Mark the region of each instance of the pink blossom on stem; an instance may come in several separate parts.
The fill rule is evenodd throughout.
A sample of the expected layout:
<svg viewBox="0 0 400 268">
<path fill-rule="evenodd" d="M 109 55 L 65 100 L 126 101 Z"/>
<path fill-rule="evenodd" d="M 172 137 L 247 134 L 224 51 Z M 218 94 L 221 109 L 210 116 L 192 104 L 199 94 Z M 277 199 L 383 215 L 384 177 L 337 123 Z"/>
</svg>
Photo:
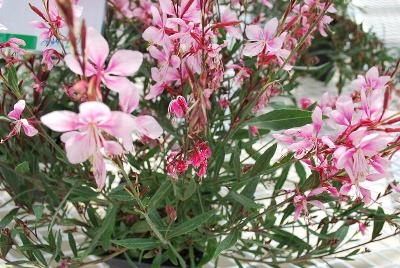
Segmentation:
<svg viewBox="0 0 400 268">
<path fill-rule="evenodd" d="M 222 13 L 221 16 L 221 23 L 224 27 L 224 28 L 229 35 L 236 39 L 242 39 L 242 32 L 239 26 L 234 26 L 239 23 L 236 13 L 228 8 L 225 8 Z"/>
<path fill-rule="evenodd" d="M 153 18 L 152 22 L 154 26 L 149 26 L 143 33 L 143 39 L 154 44 L 158 44 L 161 45 L 167 43 L 169 43 L 169 38 L 166 32 L 167 30 L 168 19 L 167 18 L 167 13 L 164 12 L 162 16 L 160 14 L 159 10 L 154 6 L 152 6 L 151 9 L 152 16 Z"/>
<path fill-rule="evenodd" d="M 307 193 L 309 194 L 298 194 L 293 198 L 293 202 L 295 206 L 294 222 L 295 221 L 297 221 L 300 216 L 302 212 L 304 213 L 307 218 L 309 214 L 308 205 L 309 204 L 313 205 L 315 206 L 322 210 L 325 210 L 324 206 L 322 202 L 318 200 L 314 200 L 311 198 L 322 193 L 326 191 L 326 189 L 324 188 L 317 188 Z"/>
<path fill-rule="evenodd" d="M 181 96 L 178 96 L 178 97 L 170 102 L 168 110 L 171 115 L 177 118 L 184 118 L 189 108 L 185 98 Z"/>
<path fill-rule="evenodd" d="M 352 98 L 348 96 L 341 96 L 337 99 L 336 104 L 336 110 L 332 111 L 331 116 L 331 117 L 337 124 L 348 127 L 355 123 L 356 123 L 357 119 L 359 119 L 356 114 L 354 110 L 354 104 Z"/>
<path fill-rule="evenodd" d="M 54 49 L 47 49 L 43 51 L 42 56 L 43 56 L 42 61 L 41 63 L 47 66 L 48 71 L 52 70 L 53 67 L 61 61 L 62 57 L 63 56 Z"/>
<path fill-rule="evenodd" d="M 353 81 L 351 85 L 353 89 L 358 90 L 372 91 L 373 90 L 381 90 L 385 89 L 386 85 L 390 80 L 390 76 L 381 76 L 379 75 L 379 71 L 377 67 L 371 67 L 367 72 L 365 76 L 359 75 L 357 79 Z"/>
<path fill-rule="evenodd" d="M 59 36 L 60 30 L 62 28 L 65 26 L 64 20 L 59 13 L 58 9 L 55 3 L 49 0 L 48 12 L 41 12 L 37 7 L 34 11 L 45 21 L 32 21 L 31 24 L 32 27 L 37 28 L 44 31 L 40 34 L 40 39 L 47 42 L 47 45 L 49 45 L 54 37 Z"/>
<path fill-rule="evenodd" d="M 136 108 L 139 102 L 139 95 L 135 86 L 127 77 L 132 75 L 137 72 L 141 65 L 143 60 L 143 56 L 140 52 L 128 50 L 119 50 L 112 55 L 107 67 L 104 65 L 109 54 L 109 47 L 107 42 L 102 35 L 93 28 L 89 27 L 87 32 L 86 49 L 85 53 L 88 59 L 86 63 L 84 72 L 87 77 L 96 76 L 96 89 L 100 92 L 100 82 L 104 83 L 109 88 L 114 91 L 119 93 L 120 106 L 126 112 L 130 112 Z M 65 58 L 66 64 L 71 70 L 77 74 L 82 75 L 83 73 L 82 69 L 77 59 L 72 54 L 68 54 Z M 101 96 L 101 92 L 97 94 Z"/>
<path fill-rule="evenodd" d="M 153 122 L 147 123 L 152 119 L 139 117 L 135 118 L 127 113 L 116 111 L 111 111 L 105 104 L 98 102 L 87 102 L 80 105 L 78 114 L 68 111 L 55 111 L 43 116 L 41 119 L 42 123 L 54 131 L 63 132 L 61 139 L 65 144 L 65 148 L 68 160 L 73 164 L 81 163 L 90 159 L 94 168 L 93 172 L 99 189 L 104 187 L 106 179 L 106 168 L 104 158 L 107 155 L 118 155 L 124 153 L 124 148 L 127 150 L 132 150 L 132 133 L 136 131 L 151 136 L 153 132 Z M 117 141 L 119 138 L 123 141 L 123 147 Z M 109 140 L 112 136 L 117 140 Z"/>
<path fill-rule="evenodd" d="M 286 37 L 286 33 L 282 33 L 280 36 L 276 36 L 277 29 L 279 23 L 277 18 L 273 18 L 266 23 L 263 30 L 259 25 L 251 25 L 247 26 L 246 31 L 246 35 L 248 39 L 249 43 L 246 44 L 243 50 L 243 54 L 250 57 L 262 55 L 271 56 L 275 56 L 279 63 L 282 65 L 284 64 L 284 60 L 290 55 L 290 51 L 282 48 L 284 41 Z M 289 70 L 290 66 L 286 64 L 283 69 Z"/>
<path fill-rule="evenodd" d="M 311 106 L 313 102 L 310 98 L 304 97 L 303 96 L 300 100 L 300 106 L 302 109 L 306 109 L 310 106 Z"/>
<path fill-rule="evenodd" d="M 341 191 L 343 193 L 348 193 L 354 185 L 359 194 L 363 197 L 365 203 L 369 203 L 371 199 L 369 191 L 361 185 L 366 181 L 374 181 L 382 178 L 388 175 L 388 161 L 380 156 L 380 152 L 387 147 L 388 143 L 393 139 L 388 136 L 380 133 L 371 133 L 363 129 L 360 129 L 349 135 L 347 145 L 338 147 L 335 151 L 334 156 L 336 160 L 336 167 L 339 169 L 344 169 L 352 181 L 343 185 Z"/>
<path fill-rule="evenodd" d="M 24 100 L 20 100 L 14 105 L 14 109 L 10 112 L 8 114 L 8 118 L 12 119 L 13 128 L 9 134 L 3 139 L 1 139 L 0 143 L 3 143 L 12 137 L 17 135 L 21 132 L 21 126 L 26 136 L 31 137 L 32 137 L 38 134 L 38 131 L 32 124 L 28 119 L 22 118 L 22 114 L 25 108 L 26 104 Z"/>
<path fill-rule="evenodd" d="M 249 126 L 249 129 L 251 136 L 256 137 L 259 135 L 259 132 L 257 127 L 255 126 Z"/>
</svg>

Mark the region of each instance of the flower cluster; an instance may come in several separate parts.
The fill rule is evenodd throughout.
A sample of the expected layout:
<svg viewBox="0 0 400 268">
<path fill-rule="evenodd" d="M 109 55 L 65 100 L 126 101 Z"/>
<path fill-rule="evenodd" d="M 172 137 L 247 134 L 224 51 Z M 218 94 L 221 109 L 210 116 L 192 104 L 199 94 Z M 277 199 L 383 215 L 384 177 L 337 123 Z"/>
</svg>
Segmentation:
<svg viewBox="0 0 400 268">
<path fill-rule="evenodd" d="M 186 172 L 190 165 L 196 170 L 196 173 L 201 179 L 206 173 L 208 165 L 208 160 L 211 156 L 211 149 L 204 141 L 199 141 L 192 145 L 190 152 L 185 153 L 189 156 L 185 159 L 185 155 L 181 150 L 171 152 L 167 160 L 168 163 L 166 168 L 169 175 L 174 179 L 178 179 L 178 175 L 183 174 Z"/>
<path fill-rule="evenodd" d="M 377 67 L 372 67 L 364 76 L 360 76 L 352 83 L 353 93 L 334 97 L 325 94 L 312 114 L 312 123 L 301 127 L 287 130 L 282 134 L 275 134 L 274 137 L 288 146 L 288 150 L 292 151 L 295 157 L 310 167 L 314 172 L 318 172 L 320 179 L 320 189 L 332 188 L 333 181 L 339 181 L 341 185 L 339 192 L 329 191 L 334 196 L 347 196 L 360 198 L 367 204 L 373 200 L 370 191 L 374 181 L 390 176 L 388 169 L 389 162 L 386 158 L 396 151 L 390 147 L 398 142 L 399 137 L 393 134 L 399 131 L 392 126 L 400 120 L 397 114 L 393 114 L 388 111 L 389 96 L 390 88 L 390 76 L 380 76 Z M 307 215 L 306 202 L 310 197 L 326 192 L 321 190 L 313 190 L 310 194 L 298 193 L 295 198 L 294 202 L 296 206 L 296 219 L 302 209 Z M 320 203 L 316 204 L 315 200 L 310 203 L 321 207 Z"/>
</svg>

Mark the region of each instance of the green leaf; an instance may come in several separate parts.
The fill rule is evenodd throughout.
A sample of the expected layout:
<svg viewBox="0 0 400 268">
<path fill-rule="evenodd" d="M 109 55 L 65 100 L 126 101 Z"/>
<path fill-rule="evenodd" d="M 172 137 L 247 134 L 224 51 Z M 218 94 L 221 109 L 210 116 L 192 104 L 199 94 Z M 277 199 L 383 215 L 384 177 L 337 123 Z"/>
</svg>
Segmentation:
<svg viewBox="0 0 400 268">
<path fill-rule="evenodd" d="M 268 169 L 270 166 L 271 159 L 272 159 L 275 153 L 277 148 L 277 144 L 274 144 L 268 148 L 256 161 L 253 167 L 250 172 L 250 176 L 254 176 L 258 174 L 264 170 L 264 169 Z"/>
<path fill-rule="evenodd" d="M 309 250 L 313 248 L 307 243 L 295 235 L 290 232 L 285 231 L 281 229 L 278 228 L 280 227 L 276 227 L 272 230 L 274 234 L 270 237 L 281 245 L 287 245 L 287 246 L 292 248 L 301 253 L 305 249 Z"/>
<path fill-rule="evenodd" d="M 131 239 L 116 240 L 112 240 L 111 242 L 116 245 L 129 249 L 133 249 L 148 250 L 160 247 L 162 245 L 159 240 L 158 240 L 151 238 L 129 238 Z"/>
<path fill-rule="evenodd" d="M 0 222 L 0 228 L 5 228 L 14 218 L 16 216 L 19 209 L 20 208 L 15 208 L 13 209 L 5 216 L 3 218 Z"/>
<path fill-rule="evenodd" d="M 18 97 L 22 96 L 21 95 L 18 84 L 18 79 L 15 67 L 13 66 L 15 65 L 10 65 L 7 69 L 7 81 L 11 88 L 11 89 L 16 96 Z"/>
<path fill-rule="evenodd" d="M 175 226 L 168 235 L 168 239 L 175 237 L 176 237 L 187 234 L 198 228 L 208 221 L 215 213 L 214 211 L 209 211 L 209 212 L 201 214 L 202 215 L 197 216 Z"/>
<path fill-rule="evenodd" d="M 196 191 L 197 187 L 198 184 L 196 182 L 194 178 L 191 178 L 189 182 L 190 183 L 186 183 L 185 186 L 182 197 L 180 199 L 181 201 L 185 201 L 191 197 Z"/>
<path fill-rule="evenodd" d="M 203 258 L 201 260 L 198 264 L 199 267 L 201 267 L 206 264 L 210 262 L 214 256 L 217 248 L 217 240 L 214 238 L 210 239 L 209 239 L 207 243 L 207 247 L 205 251 L 204 252 Z"/>
<path fill-rule="evenodd" d="M 8 253 L 11 249 L 13 244 L 13 241 L 9 235 L 9 234 L 4 233 L 0 233 L 0 258 L 4 259 Z"/>
<path fill-rule="evenodd" d="M 101 226 L 96 232 L 96 233 L 87 249 L 83 252 L 82 257 L 83 258 L 87 257 L 93 250 L 97 245 L 99 240 L 101 239 L 104 233 L 108 232 L 109 228 L 113 227 L 113 223 L 115 222 L 115 218 L 119 208 L 118 206 L 110 205 L 110 206 L 104 219 Z"/>
<path fill-rule="evenodd" d="M 258 209 L 263 206 L 262 205 L 255 203 L 252 199 L 238 193 L 233 191 L 231 191 L 230 193 L 229 191 L 228 197 L 244 206 L 245 208 L 249 210 L 252 209 Z"/>
<path fill-rule="evenodd" d="M 305 181 L 307 177 L 306 176 L 306 172 L 304 166 L 300 163 L 302 162 L 298 161 L 296 162 L 295 163 L 295 168 L 296 172 L 300 179 L 300 182 L 298 183 L 302 184 Z"/>
<path fill-rule="evenodd" d="M 315 172 L 313 172 L 304 182 L 304 183 L 300 185 L 300 188 L 302 192 L 308 191 L 309 190 L 314 189 L 319 186 L 320 182 L 320 177 L 319 173 Z"/>
<path fill-rule="evenodd" d="M 280 130 L 284 130 L 292 128 L 297 127 L 303 126 L 312 122 L 311 116 L 312 112 L 311 111 L 296 109 L 279 109 L 259 116 L 247 122 L 248 125 L 253 125 L 261 129 Z"/>
<path fill-rule="evenodd" d="M 43 205 L 34 205 L 33 208 L 34 214 L 36 218 L 36 221 L 40 221 L 42 219 L 43 213 Z"/>
<path fill-rule="evenodd" d="M 289 171 L 291 166 L 290 165 L 283 168 L 281 174 L 276 182 L 274 191 L 277 192 L 282 189 L 283 186 L 287 179 Z"/>
<path fill-rule="evenodd" d="M 131 194 L 127 192 L 128 191 L 124 189 L 124 185 L 117 187 L 110 192 L 109 197 L 110 198 L 114 200 L 125 202 L 128 202 L 134 200 L 134 199 Z"/>
<path fill-rule="evenodd" d="M 155 209 L 164 198 L 167 193 L 169 192 L 172 187 L 172 184 L 170 180 L 168 179 L 166 179 L 160 186 L 157 191 L 151 198 L 149 202 L 149 208 L 151 209 Z"/>
<path fill-rule="evenodd" d="M 379 236 L 381 231 L 383 228 L 385 221 L 385 214 L 384 210 L 380 207 L 379 207 L 376 212 L 376 215 L 374 219 L 374 223 L 372 236 L 372 240 Z"/>
<path fill-rule="evenodd" d="M 240 237 L 241 232 L 237 230 L 236 230 L 232 232 L 219 243 L 216 250 L 214 254 L 214 258 L 215 257 L 219 256 L 222 252 L 234 246 L 237 242 L 237 241 Z"/>
<path fill-rule="evenodd" d="M 71 232 L 68 232 L 68 237 L 69 243 L 71 250 L 73 253 L 74 257 L 77 257 L 78 255 L 76 244 L 75 240 Z"/>
<path fill-rule="evenodd" d="M 26 161 L 23 162 L 19 164 L 15 167 L 15 171 L 21 174 L 24 174 L 29 173 L 30 169 L 29 167 L 29 163 Z"/>
</svg>

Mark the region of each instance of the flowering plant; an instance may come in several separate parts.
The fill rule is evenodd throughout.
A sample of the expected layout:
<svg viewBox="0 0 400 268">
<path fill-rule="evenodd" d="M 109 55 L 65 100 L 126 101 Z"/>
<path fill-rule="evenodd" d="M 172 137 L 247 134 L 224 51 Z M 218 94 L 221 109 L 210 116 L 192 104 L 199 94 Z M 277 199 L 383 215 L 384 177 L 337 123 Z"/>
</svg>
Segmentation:
<svg viewBox="0 0 400 268">
<path fill-rule="evenodd" d="M 324 93 L 319 101 L 303 98 L 294 104 L 274 102 L 278 98 L 292 100 L 293 79 L 302 52 L 312 44 L 316 35 L 327 36 L 335 9 L 332 1 L 307 0 L 287 2 L 281 11 L 273 1 L 145 0 L 110 0 L 104 36 L 85 22 L 79 23 L 81 6 L 78 0 L 43 1 L 43 6 L 30 6 L 39 19 L 31 25 L 43 30 L 41 37 L 48 44 L 55 40 L 61 46 L 36 53 L 24 50 L 24 41 L 15 38 L 1 44 L 2 117 L 0 175 L 3 188 L 9 193 L 15 206 L 1 221 L 1 257 L 9 263 L 8 253 L 12 249 L 20 252 L 19 266 L 28 263 L 38 266 L 80 267 L 122 256 L 130 262 L 151 261 L 155 268 L 166 262 L 181 267 L 197 267 L 224 256 L 243 262 L 277 265 L 285 263 L 304 265 L 315 259 L 324 259 L 334 255 L 347 259 L 360 251 L 362 244 L 345 246 L 359 233 L 379 240 L 384 224 L 396 228 L 390 236 L 398 234 L 398 212 L 386 213 L 379 205 L 380 200 L 394 191 L 400 191 L 389 171 L 390 160 L 399 148 L 400 115 L 389 106 L 395 89 L 398 65 L 372 66 L 350 84 L 350 91 L 339 96 Z M 378 195 L 373 193 L 378 181 L 390 180 L 388 186 Z M 67 240 L 70 254 L 63 249 L 62 242 Z M 89 261 L 88 255 L 99 255 L 99 260 Z M 45 227 L 44 235 L 37 233 Z"/>
</svg>

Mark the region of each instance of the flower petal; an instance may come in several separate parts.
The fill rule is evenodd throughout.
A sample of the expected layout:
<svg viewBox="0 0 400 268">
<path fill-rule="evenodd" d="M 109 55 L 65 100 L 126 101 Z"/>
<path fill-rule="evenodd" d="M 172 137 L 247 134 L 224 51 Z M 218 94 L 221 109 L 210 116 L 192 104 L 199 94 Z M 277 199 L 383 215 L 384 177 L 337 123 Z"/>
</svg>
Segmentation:
<svg viewBox="0 0 400 268">
<path fill-rule="evenodd" d="M 262 28 L 258 25 L 250 25 L 246 27 L 246 35 L 248 39 L 248 40 L 253 41 L 259 41 L 263 40 L 263 32 Z"/>
<path fill-rule="evenodd" d="M 79 116 L 80 120 L 86 123 L 97 123 L 102 124 L 100 123 L 108 121 L 111 115 L 111 112 L 108 106 L 103 103 L 94 101 L 90 102 L 86 102 L 80 105 L 79 108 L 79 112 L 80 110 Z"/>
<path fill-rule="evenodd" d="M 143 61 L 143 54 L 137 51 L 127 50 L 119 50 L 112 56 L 107 69 L 106 73 L 112 74 L 120 76 L 130 76 L 138 71 Z"/>
<path fill-rule="evenodd" d="M 38 134 L 38 130 L 34 127 L 25 119 L 21 119 L 22 127 L 24 131 L 25 135 L 29 136 L 27 137 L 32 137 Z"/>
<path fill-rule="evenodd" d="M 126 113 L 131 113 L 138 107 L 140 98 L 139 93 L 136 87 L 132 84 L 132 87 L 130 87 L 119 90 L 119 105 L 122 111 Z"/>
<path fill-rule="evenodd" d="M 94 154 L 93 161 L 93 174 L 95 178 L 98 189 L 101 190 L 105 186 L 107 170 L 106 172 L 106 165 L 103 156 L 100 152 L 96 152 L 98 153 Z"/>
<path fill-rule="evenodd" d="M 105 61 L 109 54 L 109 47 L 107 42 L 103 36 L 93 28 L 89 26 L 87 33 L 86 53 L 88 57 L 98 68 L 102 68 L 104 65 Z"/>
<path fill-rule="evenodd" d="M 54 131 L 61 132 L 63 132 L 75 130 L 80 126 L 78 114 L 68 111 L 56 111 L 45 115 L 41 117 L 41 122 L 49 128 Z"/>
<path fill-rule="evenodd" d="M 8 114 L 8 117 L 15 120 L 19 120 L 21 117 L 22 113 L 25 108 L 26 102 L 25 104 L 25 100 L 20 100 L 14 105 L 14 109 Z"/>
<path fill-rule="evenodd" d="M 145 136 L 146 136 L 152 139 L 156 139 L 162 135 L 163 134 L 163 130 L 156 120 L 151 116 L 145 115 L 141 116 L 139 116 L 135 118 L 136 126 L 136 131 L 138 131 L 140 135 Z"/>
<path fill-rule="evenodd" d="M 95 152 L 96 148 L 96 144 L 94 139 L 89 132 L 82 132 L 84 133 L 76 132 L 70 132 L 62 135 L 61 139 L 66 140 L 65 147 L 67 157 L 70 163 L 75 164 L 81 163 L 85 161 Z M 69 138 L 63 137 L 65 135 Z"/>
</svg>

